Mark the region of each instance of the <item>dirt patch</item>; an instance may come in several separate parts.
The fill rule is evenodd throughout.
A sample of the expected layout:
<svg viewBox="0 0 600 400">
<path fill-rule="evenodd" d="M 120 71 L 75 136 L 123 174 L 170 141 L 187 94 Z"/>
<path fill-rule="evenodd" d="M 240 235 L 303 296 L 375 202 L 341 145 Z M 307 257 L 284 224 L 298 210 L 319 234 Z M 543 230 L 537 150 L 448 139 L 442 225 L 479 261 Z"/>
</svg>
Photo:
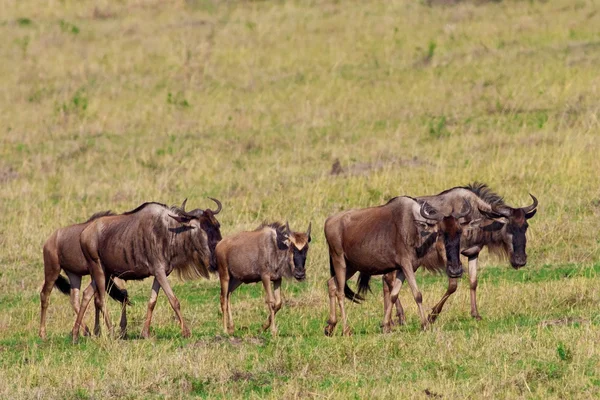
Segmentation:
<svg viewBox="0 0 600 400">
<path fill-rule="evenodd" d="M 248 381 L 253 379 L 254 377 L 255 376 L 251 373 L 247 372 L 236 371 L 231 375 L 230 380 L 235 382 L 240 381 Z"/>
<path fill-rule="evenodd" d="M 590 320 L 584 318 L 576 317 L 567 317 L 563 318 L 550 320 L 541 321 L 539 325 L 542 327 L 557 326 L 563 325 L 582 324 L 589 324 Z"/>
<path fill-rule="evenodd" d="M 14 180 L 18 178 L 19 176 L 18 172 L 16 171 L 11 167 L 0 167 L 0 183 L 6 183 Z"/>
<path fill-rule="evenodd" d="M 436 393 L 431 391 L 432 390 L 426 389 L 424 391 L 425 395 L 431 398 L 442 398 L 442 395 Z"/>
<path fill-rule="evenodd" d="M 431 167 L 434 165 L 427 161 L 414 156 L 414 157 L 406 159 L 400 159 L 398 158 L 386 160 L 381 160 L 373 162 L 369 162 L 357 163 L 346 166 L 343 166 L 337 158 L 333 163 L 330 171 L 330 175 L 354 176 L 369 175 L 370 172 L 380 170 L 386 167 L 394 166 L 405 167 Z"/>
</svg>

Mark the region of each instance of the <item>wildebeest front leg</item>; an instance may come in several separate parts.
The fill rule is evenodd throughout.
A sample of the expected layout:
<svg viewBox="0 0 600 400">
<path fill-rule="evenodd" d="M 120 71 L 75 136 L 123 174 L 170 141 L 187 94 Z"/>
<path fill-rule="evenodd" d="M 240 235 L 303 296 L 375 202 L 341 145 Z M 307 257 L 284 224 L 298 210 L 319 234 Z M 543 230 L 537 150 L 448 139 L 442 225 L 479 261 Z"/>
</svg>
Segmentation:
<svg viewBox="0 0 600 400">
<path fill-rule="evenodd" d="M 263 326 L 263 330 L 270 328 L 273 335 L 277 335 L 277 330 L 274 319 L 275 319 L 275 297 L 274 297 L 271 285 L 271 281 L 269 276 L 262 276 L 261 278 L 265 292 L 265 300 L 269 312 L 269 316 L 267 322 Z"/>
<path fill-rule="evenodd" d="M 141 337 L 145 338 L 149 338 L 149 329 L 151 322 L 153 311 L 155 307 L 160 289 L 161 286 L 156 277 L 155 277 L 153 281 L 150 298 L 148 303 L 146 319 L 141 333 Z"/>
<path fill-rule="evenodd" d="M 335 277 L 331 277 L 327 282 L 330 307 L 330 313 L 328 321 L 324 331 L 326 336 L 332 336 L 336 325 L 337 325 L 336 304 L 336 300 L 337 286 L 335 282 Z"/>
<path fill-rule="evenodd" d="M 478 256 L 469 257 L 468 262 L 468 267 L 470 286 L 471 313 L 471 316 L 477 320 L 481 320 L 482 319 L 478 311 L 477 305 L 476 294 L 478 284 L 477 275 L 477 264 Z"/>
<path fill-rule="evenodd" d="M 185 323 L 182 317 L 180 309 L 180 303 L 174 294 L 171 288 L 164 270 L 160 269 L 156 273 L 155 278 L 159 283 L 161 287 L 165 293 L 171 305 L 179 320 L 182 331 L 182 336 L 186 338 L 191 336 L 190 330 Z"/>
<path fill-rule="evenodd" d="M 444 305 L 448 298 L 456 291 L 458 283 L 458 278 L 449 278 L 447 291 L 440 300 L 433 308 L 431 313 L 428 317 L 428 322 L 431 323 L 435 322 L 435 321 L 441 312 Z"/>
</svg>

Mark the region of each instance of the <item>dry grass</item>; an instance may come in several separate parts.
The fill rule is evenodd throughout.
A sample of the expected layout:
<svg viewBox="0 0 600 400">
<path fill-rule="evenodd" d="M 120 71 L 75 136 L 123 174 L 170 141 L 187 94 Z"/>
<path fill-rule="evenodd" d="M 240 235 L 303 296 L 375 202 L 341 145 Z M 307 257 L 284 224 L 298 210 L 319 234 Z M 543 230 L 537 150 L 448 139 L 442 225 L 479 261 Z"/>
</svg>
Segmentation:
<svg viewBox="0 0 600 400">
<path fill-rule="evenodd" d="M 600 41 L 598 4 L 593 1 L 416 2 L 412 1 L 172 1 L 66 2 L 4 1 L 0 6 L 0 205 L 0 377 L 1 398 L 176 398 L 199 397 L 432 398 L 597 397 L 600 393 L 597 263 L 600 256 L 599 121 L 598 116 Z M 130 284 L 137 305 L 130 311 L 132 340 L 92 339 L 71 347 L 68 335 L 73 319 L 67 299 L 55 293 L 51 301 L 47 342 L 37 340 L 39 287 L 43 278 L 41 246 L 55 228 L 83 220 L 103 208 L 122 212 L 148 200 L 177 204 L 187 196 L 192 207 L 209 205 L 207 195 L 223 199 L 222 234 L 252 228 L 265 219 L 288 219 L 293 227 L 304 227 L 313 220 L 313 244 L 309 253 L 308 282 L 284 287 L 287 301 L 279 319 L 281 337 L 273 339 L 257 332 L 266 315 L 260 287 L 247 287 L 234 294 L 235 339 L 221 337 L 216 280 L 181 283 L 172 278 L 194 335 L 189 341 L 181 339 L 164 296 L 157 305 L 153 340 L 137 340 L 150 288 L 149 281 Z M 430 194 L 475 180 L 486 181 L 512 204 L 526 205 L 530 191 L 540 199 L 539 211 L 530 226 L 528 268 L 516 273 L 498 261 L 484 257 L 479 301 L 484 320 L 478 324 L 468 317 L 468 292 L 464 283 L 431 332 L 419 332 L 413 300 L 403 292 L 410 323 L 391 335 L 380 335 L 381 308 L 378 288 L 364 305 L 348 307 L 355 337 L 325 339 L 327 256 L 321 225 L 326 216 L 341 209 L 379 204 L 398 194 Z M 433 305 L 444 289 L 444 278 L 421 275 L 420 280 L 427 306 Z"/>
</svg>

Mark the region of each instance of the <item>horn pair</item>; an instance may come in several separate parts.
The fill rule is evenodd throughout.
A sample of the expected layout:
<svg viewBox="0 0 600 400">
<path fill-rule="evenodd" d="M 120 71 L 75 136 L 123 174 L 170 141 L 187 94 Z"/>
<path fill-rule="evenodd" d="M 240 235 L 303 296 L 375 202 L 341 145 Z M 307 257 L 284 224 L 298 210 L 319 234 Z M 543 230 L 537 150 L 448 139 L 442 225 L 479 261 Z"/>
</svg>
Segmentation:
<svg viewBox="0 0 600 400">
<path fill-rule="evenodd" d="M 217 209 L 215 210 L 207 209 L 213 213 L 213 215 L 217 215 L 222 209 L 222 203 L 218 200 L 214 198 L 210 197 L 208 198 L 212 200 L 217 204 Z M 186 210 L 185 212 L 185 208 L 187 201 L 187 197 L 182 203 L 181 207 L 180 208 L 183 213 L 187 214 Z M 198 209 L 198 210 L 203 212 L 203 210 Z"/>
<path fill-rule="evenodd" d="M 492 217 L 504 217 L 509 218 L 511 215 L 511 208 L 506 206 L 502 207 L 496 207 L 492 206 L 491 212 L 484 212 L 483 210 L 479 210 L 483 213 L 488 214 Z M 527 214 L 536 209 L 538 205 L 538 199 L 530 193 L 529 194 L 533 201 L 531 205 L 521 208 L 525 214 Z"/>
<path fill-rule="evenodd" d="M 439 221 L 444 218 L 444 214 L 437 210 L 428 203 L 423 201 L 420 211 L 421 216 L 427 219 Z M 471 212 L 472 208 L 469 202 L 465 199 L 463 199 L 464 205 L 462 210 L 458 213 L 454 213 L 450 214 L 455 218 L 458 219 L 467 215 Z"/>
</svg>

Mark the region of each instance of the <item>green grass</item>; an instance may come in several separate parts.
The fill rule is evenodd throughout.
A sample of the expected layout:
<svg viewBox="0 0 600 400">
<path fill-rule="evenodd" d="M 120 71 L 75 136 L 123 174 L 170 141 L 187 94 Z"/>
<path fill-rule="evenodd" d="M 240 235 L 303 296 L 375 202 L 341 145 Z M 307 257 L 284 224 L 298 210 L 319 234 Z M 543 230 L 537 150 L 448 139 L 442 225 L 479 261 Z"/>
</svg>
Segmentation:
<svg viewBox="0 0 600 400">
<path fill-rule="evenodd" d="M 0 232 L 0 398 L 433 398 L 594 398 L 600 396 L 599 307 L 600 214 L 598 113 L 600 45 L 598 4 L 593 1 L 396 1 L 270 1 L 66 2 L 10 2 L 0 7 Z M 74 319 L 67 297 L 52 293 L 46 341 L 38 340 L 39 290 L 43 279 L 42 244 L 56 228 L 84 220 L 98 210 L 127 211 L 148 200 L 178 205 L 186 196 L 190 207 L 212 206 L 207 196 L 220 198 L 225 206 L 219 217 L 224 235 L 255 227 L 264 220 L 289 220 L 291 228 L 304 229 L 312 220 L 313 234 L 305 283 L 284 282 L 284 307 L 278 315 L 279 337 L 259 332 L 267 314 L 260 285 L 241 286 L 232 296 L 236 332 L 231 338 L 222 334 L 217 280 L 185 282 L 170 278 L 193 334 L 183 340 L 165 296 L 160 294 L 148 341 L 139 338 L 151 285 L 148 280 L 127 285 L 135 304 L 129 311 L 129 339 L 85 338 L 73 347 L 69 335 Z M 529 204 L 528 191 L 540 199 L 538 214 L 529 222 L 527 267 L 515 272 L 506 262 L 482 255 L 478 297 L 482 322 L 470 318 L 468 282 L 465 278 L 430 331 L 420 331 L 415 304 L 405 287 L 400 295 L 409 321 L 390 335 L 381 334 L 382 307 L 380 279 L 372 279 L 373 292 L 364 304 L 346 306 L 355 336 L 326 338 L 328 258 L 321 226 L 326 217 L 340 210 L 381 204 L 393 196 L 430 194 L 475 180 L 485 181 L 514 205 Z M 426 308 L 433 306 L 447 288 L 445 277 L 417 273 Z M 112 321 L 117 322 L 118 306 L 109 302 Z M 341 169 L 331 174 L 337 160 Z"/>
</svg>

